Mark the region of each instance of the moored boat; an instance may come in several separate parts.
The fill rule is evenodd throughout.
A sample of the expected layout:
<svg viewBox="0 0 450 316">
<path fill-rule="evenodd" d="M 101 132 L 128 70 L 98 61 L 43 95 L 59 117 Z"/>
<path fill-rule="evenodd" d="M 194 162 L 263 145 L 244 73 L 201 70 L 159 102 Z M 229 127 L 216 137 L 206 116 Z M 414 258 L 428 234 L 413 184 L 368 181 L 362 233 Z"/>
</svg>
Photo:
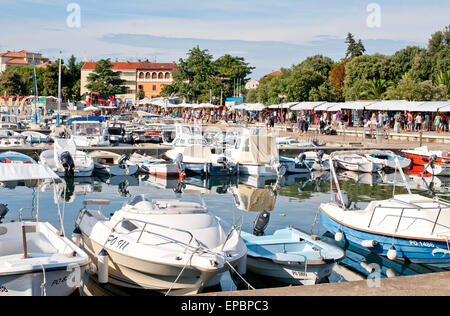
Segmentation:
<svg viewBox="0 0 450 316">
<path fill-rule="evenodd" d="M 357 154 L 347 153 L 340 153 L 339 155 L 335 155 L 333 159 L 337 164 L 341 168 L 346 170 L 359 172 L 372 173 L 382 170 L 382 165 L 369 160 L 365 157 Z"/>
<path fill-rule="evenodd" d="M 139 168 L 136 164 L 128 164 L 129 157 L 126 155 L 120 155 L 115 153 L 103 151 L 95 151 L 88 154 L 89 158 L 91 158 L 94 162 L 94 172 L 111 176 L 132 176 L 138 172 Z"/>
<path fill-rule="evenodd" d="M 273 235 L 259 236 L 243 232 L 241 234 L 248 249 L 247 262 L 247 269 L 252 272 L 257 274 L 275 279 L 284 283 L 296 285 L 313 285 L 325 281 L 331 275 L 334 265 L 345 257 L 345 253 L 339 247 L 326 243 L 316 236 L 311 236 L 296 228 L 292 227 L 278 230 Z"/>
<path fill-rule="evenodd" d="M 76 224 L 82 235 L 83 246 L 96 266 L 102 283 L 110 283 L 124 287 L 154 290 L 169 294 L 183 294 L 196 293 L 206 286 L 218 284 L 222 273 L 234 267 L 245 265 L 245 261 L 247 250 L 236 228 L 230 226 L 220 219 L 214 216 L 202 205 L 174 200 L 154 200 L 142 195 L 135 198 L 108 219 L 99 211 L 95 211 L 84 208 L 79 213 Z M 84 205 L 105 204 L 105 201 L 86 201 Z M 106 263 L 101 258 L 105 252 L 108 259 Z"/>
</svg>

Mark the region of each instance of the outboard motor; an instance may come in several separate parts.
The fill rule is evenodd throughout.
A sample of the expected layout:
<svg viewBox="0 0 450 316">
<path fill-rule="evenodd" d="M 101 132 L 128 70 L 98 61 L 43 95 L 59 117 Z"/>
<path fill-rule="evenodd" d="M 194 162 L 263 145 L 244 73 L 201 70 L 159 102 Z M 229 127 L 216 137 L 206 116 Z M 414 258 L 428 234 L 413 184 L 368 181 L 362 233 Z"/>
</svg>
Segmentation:
<svg viewBox="0 0 450 316">
<path fill-rule="evenodd" d="M 301 166 L 305 166 L 306 155 L 307 154 L 303 153 L 299 155 L 298 158 L 299 163 Z"/>
<path fill-rule="evenodd" d="M 317 162 L 321 165 L 323 164 L 323 160 L 324 152 L 325 151 L 321 150 L 317 152 Z"/>
<path fill-rule="evenodd" d="M 180 154 L 178 154 L 175 160 L 175 164 L 177 165 L 178 171 L 180 175 L 180 179 L 184 179 L 186 175 L 185 168 L 185 166 L 183 162 L 183 156 L 180 152 Z"/>
<path fill-rule="evenodd" d="M 7 206 L 9 205 L 1 204 L 0 205 L 0 224 L 4 218 L 9 211 L 8 207 Z"/>
<path fill-rule="evenodd" d="M 67 178 L 73 178 L 74 176 L 75 167 L 75 163 L 70 153 L 68 152 L 63 152 L 60 156 L 60 161 L 64 169 L 66 179 Z"/>
<path fill-rule="evenodd" d="M 264 236 L 265 234 L 265 230 L 267 227 L 269 223 L 270 219 L 270 213 L 267 212 L 267 211 L 263 211 L 265 212 L 260 213 L 256 219 L 254 223 L 254 225 L 253 234 L 256 236 Z"/>
<path fill-rule="evenodd" d="M 336 202 L 340 205 L 344 206 L 347 209 L 349 209 L 351 205 L 352 202 L 351 202 L 347 192 L 343 191 L 341 191 L 342 198 L 342 202 L 339 193 L 336 193 Z"/>
<path fill-rule="evenodd" d="M 126 154 L 123 155 L 119 158 L 118 163 L 120 165 L 124 165 L 126 162 L 127 161 L 129 160 L 129 156 Z"/>
</svg>

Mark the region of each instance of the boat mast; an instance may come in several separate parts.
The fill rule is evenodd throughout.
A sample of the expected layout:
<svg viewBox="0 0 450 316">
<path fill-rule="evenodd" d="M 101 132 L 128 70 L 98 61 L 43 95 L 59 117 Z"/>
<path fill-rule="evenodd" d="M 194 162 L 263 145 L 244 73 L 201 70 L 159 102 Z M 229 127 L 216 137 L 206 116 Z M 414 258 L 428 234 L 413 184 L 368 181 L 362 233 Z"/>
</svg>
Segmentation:
<svg viewBox="0 0 450 316">
<path fill-rule="evenodd" d="M 59 66 L 59 73 L 58 90 L 58 108 L 56 124 L 58 127 L 60 124 L 60 120 L 61 102 L 61 70 L 62 58 L 61 60 L 62 51 L 60 51 Z"/>
<path fill-rule="evenodd" d="M 38 124 L 38 119 L 37 106 L 38 92 L 37 83 L 36 74 L 35 61 L 35 57 L 33 54 L 33 71 L 34 77 L 35 101 L 35 108 L 34 106 L 35 114 L 35 123 Z"/>
</svg>

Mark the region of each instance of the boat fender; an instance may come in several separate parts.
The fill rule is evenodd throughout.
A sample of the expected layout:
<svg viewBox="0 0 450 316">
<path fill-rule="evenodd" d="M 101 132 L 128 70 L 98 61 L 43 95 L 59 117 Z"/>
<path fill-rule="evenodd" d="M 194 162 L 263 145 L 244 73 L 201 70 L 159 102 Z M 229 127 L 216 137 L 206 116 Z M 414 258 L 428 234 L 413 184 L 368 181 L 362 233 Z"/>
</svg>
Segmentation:
<svg viewBox="0 0 450 316">
<path fill-rule="evenodd" d="M 396 246 L 392 246 L 388 252 L 387 255 L 388 259 L 394 261 L 392 260 L 396 260 L 398 257 L 398 253 L 395 247 Z"/>
<path fill-rule="evenodd" d="M 335 240 L 338 242 L 343 242 L 344 238 L 344 235 L 340 229 L 335 235 Z"/>
<path fill-rule="evenodd" d="M 109 267 L 108 266 L 108 254 L 103 248 L 102 250 L 98 255 L 98 280 L 100 284 L 107 284 L 108 282 Z"/>
<path fill-rule="evenodd" d="M 361 245 L 366 248 L 375 248 L 378 244 L 378 242 L 374 240 L 365 240 L 361 242 Z"/>
<path fill-rule="evenodd" d="M 396 269 L 390 268 L 386 270 L 386 276 L 389 278 L 395 278 L 397 275 L 396 271 L 394 270 Z"/>
<path fill-rule="evenodd" d="M 71 238 L 73 243 L 78 247 L 80 246 L 81 242 L 81 231 L 77 228 L 76 227 L 72 234 L 72 238 Z"/>
<path fill-rule="evenodd" d="M 260 213 L 256 219 L 254 223 L 254 225 L 253 234 L 256 236 L 264 236 L 265 234 L 264 232 L 268 225 L 270 220 L 270 213 L 266 212 L 268 211 L 263 211 L 265 212 Z"/>
</svg>

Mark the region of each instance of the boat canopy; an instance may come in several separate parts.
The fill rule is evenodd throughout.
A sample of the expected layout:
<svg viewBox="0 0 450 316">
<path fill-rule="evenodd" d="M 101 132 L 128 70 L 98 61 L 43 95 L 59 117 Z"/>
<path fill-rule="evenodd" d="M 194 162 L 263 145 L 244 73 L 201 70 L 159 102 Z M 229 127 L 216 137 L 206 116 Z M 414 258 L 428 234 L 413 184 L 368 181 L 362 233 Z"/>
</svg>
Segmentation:
<svg viewBox="0 0 450 316">
<path fill-rule="evenodd" d="M 261 135 L 250 133 L 245 133 L 242 137 L 240 141 L 239 148 L 240 148 L 238 162 L 242 164 L 269 164 L 274 161 L 279 161 L 279 155 L 278 148 L 276 142 L 276 138 L 271 135 Z"/>
<path fill-rule="evenodd" d="M 86 121 L 105 122 L 106 120 L 107 119 L 103 116 L 92 116 L 90 117 L 78 117 L 72 118 L 66 121 L 67 124 L 71 124 L 74 122 L 88 122 Z"/>
<path fill-rule="evenodd" d="M 0 164 L 0 181 L 3 182 L 14 181 L 37 180 L 46 180 L 50 179 L 52 180 L 56 180 L 60 179 L 58 175 L 51 170 L 51 168 L 45 165 L 35 164 Z"/>
</svg>

